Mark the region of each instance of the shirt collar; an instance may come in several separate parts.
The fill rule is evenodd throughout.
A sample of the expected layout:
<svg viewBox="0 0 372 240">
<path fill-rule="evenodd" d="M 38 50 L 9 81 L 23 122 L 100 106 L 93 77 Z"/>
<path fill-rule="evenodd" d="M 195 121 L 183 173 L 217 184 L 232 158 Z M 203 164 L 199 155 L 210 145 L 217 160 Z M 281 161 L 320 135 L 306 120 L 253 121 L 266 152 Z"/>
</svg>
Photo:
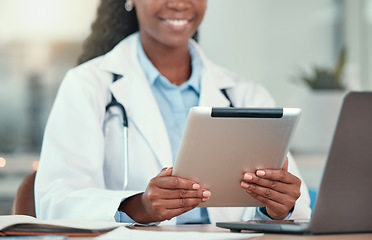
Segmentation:
<svg viewBox="0 0 372 240">
<path fill-rule="evenodd" d="M 189 50 L 191 58 L 192 72 L 190 77 L 188 81 L 184 82 L 179 88 L 185 89 L 189 86 L 194 89 L 197 94 L 200 94 L 200 82 L 202 67 L 203 65 L 200 57 L 195 47 L 189 42 L 188 47 L 189 45 Z M 138 51 L 138 56 L 139 62 L 143 69 L 148 81 L 149 81 L 150 85 L 153 85 L 157 79 L 164 78 L 151 62 L 148 58 L 144 51 L 144 50 L 139 38 Z"/>
<path fill-rule="evenodd" d="M 144 51 L 139 37 L 138 52 L 138 56 L 139 62 L 143 69 L 148 81 L 149 81 L 150 85 L 153 85 L 156 79 L 161 75 L 160 73 L 154 66 L 148 58 Z"/>
<path fill-rule="evenodd" d="M 195 47 L 189 42 L 189 50 L 191 57 L 192 72 L 190 77 L 188 81 L 185 83 L 188 83 L 199 95 L 200 93 L 200 85 L 201 75 L 203 64 L 201 59 Z"/>
</svg>

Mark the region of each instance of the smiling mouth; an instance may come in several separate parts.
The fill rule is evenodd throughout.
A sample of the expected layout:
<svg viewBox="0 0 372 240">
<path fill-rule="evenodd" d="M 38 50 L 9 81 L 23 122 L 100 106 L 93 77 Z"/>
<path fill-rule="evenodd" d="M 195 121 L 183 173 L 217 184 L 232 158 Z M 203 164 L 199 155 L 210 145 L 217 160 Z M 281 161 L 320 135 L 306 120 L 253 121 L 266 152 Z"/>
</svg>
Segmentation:
<svg viewBox="0 0 372 240">
<path fill-rule="evenodd" d="M 167 19 L 165 20 L 169 25 L 177 27 L 181 27 L 186 25 L 190 22 L 188 20 L 182 19 Z"/>
</svg>

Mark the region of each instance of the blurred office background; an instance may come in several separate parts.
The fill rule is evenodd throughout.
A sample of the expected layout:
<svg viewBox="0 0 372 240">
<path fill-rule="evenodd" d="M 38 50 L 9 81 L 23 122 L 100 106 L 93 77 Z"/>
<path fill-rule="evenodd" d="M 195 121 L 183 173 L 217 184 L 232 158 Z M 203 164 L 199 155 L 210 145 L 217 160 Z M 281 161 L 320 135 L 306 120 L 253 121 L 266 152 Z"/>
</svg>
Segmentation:
<svg viewBox="0 0 372 240">
<path fill-rule="evenodd" d="M 372 0 L 209 0 L 207 13 L 200 29 L 200 44 L 210 59 L 247 79 L 259 82 L 269 90 L 280 107 L 302 107 L 303 113 L 290 149 L 296 159 L 304 179 L 314 194 L 319 185 L 324 164 L 336 121 L 343 94 L 348 90 L 372 90 L 372 63 Z M 44 128 L 60 83 L 68 69 L 76 65 L 82 43 L 89 33 L 99 0 L 0 0 L 0 214 L 8 214 L 15 194 L 20 183 L 29 174 L 37 169 Z M 311 89 L 303 80 L 304 78 L 319 79 L 333 78 L 336 67 L 339 71 L 343 89 L 332 86 L 325 89 Z"/>
</svg>

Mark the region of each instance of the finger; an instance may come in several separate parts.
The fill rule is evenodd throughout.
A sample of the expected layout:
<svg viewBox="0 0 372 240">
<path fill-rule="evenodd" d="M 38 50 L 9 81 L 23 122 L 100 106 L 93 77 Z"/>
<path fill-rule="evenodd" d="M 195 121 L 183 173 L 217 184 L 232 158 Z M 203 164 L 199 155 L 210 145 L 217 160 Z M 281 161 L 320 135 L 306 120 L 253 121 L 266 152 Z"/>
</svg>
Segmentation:
<svg viewBox="0 0 372 240">
<path fill-rule="evenodd" d="M 158 201 L 167 209 L 176 209 L 183 208 L 194 207 L 198 205 L 203 202 L 202 199 L 198 198 L 187 198 L 183 199 L 171 199 Z"/>
<path fill-rule="evenodd" d="M 287 156 L 283 165 L 282 170 L 283 170 L 287 172 L 288 172 L 288 158 Z"/>
<path fill-rule="evenodd" d="M 297 198 L 282 193 L 269 188 L 267 188 L 259 186 L 252 184 L 247 184 L 249 185 L 245 187 L 245 189 L 250 195 L 255 194 L 253 195 L 258 195 L 264 198 L 266 198 L 284 205 L 294 205 Z"/>
<path fill-rule="evenodd" d="M 172 215 L 177 216 L 178 216 L 187 212 L 197 207 L 197 205 L 193 206 L 180 208 L 172 209 L 169 210 Z"/>
<path fill-rule="evenodd" d="M 258 170 L 256 171 L 256 175 L 260 178 L 268 179 L 278 181 L 285 183 L 292 184 L 301 184 L 301 180 L 295 176 L 288 172 L 281 169 L 282 170 Z"/>
<path fill-rule="evenodd" d="M 242 187 L 245 188 L 250 184 L 252 184 L 268 188 L 272 189 L 279 192 L 284 193 L 288 191 L 288 187 L 289 187 L 287 183 L 283 183 L 275 180 L 266 179 L 258 177 L 254 174 L 250 173 L 245 173 L 243 177 L 243 180 Z"/>
<path fill-rule="evenodd" d="M 190 198 L 194 198 L 209 199 L 210 195 L 211 197 L 211 192 L 207 190 L 201 189 L 194 190 L 178 189 L 174 189 L 170 190 L 166 189 L 160 189 L 159 192 L 159 196 L 160 194 L 165 197 L 162 199 L 175 199 Z"/>
<path fill-rule="evenodd" d="M 173 168 L 171 167 L 167 168 L 166 166 L 165 168 L 163 168 L 159 174 L 156 176 L 159 177 L 170 176 L 172 172 Z"/>
<path fill-rule="evenodd" d="M 156 184 L 157 187 L 165 189 L 180 189 L 193 190 L 200 189 L 200 185 L 195 182 L 191 180 L 177 177 L 170 176 L 166 176 L 166 177 L 157 178 L 153 179 L 151 184 Z"/>
</svg>

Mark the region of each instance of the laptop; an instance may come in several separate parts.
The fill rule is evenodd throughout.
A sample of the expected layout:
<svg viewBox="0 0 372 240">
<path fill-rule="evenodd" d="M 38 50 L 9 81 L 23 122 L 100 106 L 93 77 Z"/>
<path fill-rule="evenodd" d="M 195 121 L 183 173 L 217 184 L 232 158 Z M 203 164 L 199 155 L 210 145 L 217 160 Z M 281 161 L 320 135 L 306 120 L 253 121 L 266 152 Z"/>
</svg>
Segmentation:
<svg viewBox="0 0 372 240">
<path fill-rule="evenodd" d="M 310 234 L 355 233 L 363 233 L 372 232 L 372 120 L 372 92 L 348 92 L 344 97 L 336 128 L 320 186 L 311 220 L 282 220 L 262 221 L 258 220 L 234 222 L 216 222 L 217 227 L 227 228 L 234 232 L 239 232 L 242 230 L 248 230 L 260 232 L 285 233 Z"/>
</svg>

